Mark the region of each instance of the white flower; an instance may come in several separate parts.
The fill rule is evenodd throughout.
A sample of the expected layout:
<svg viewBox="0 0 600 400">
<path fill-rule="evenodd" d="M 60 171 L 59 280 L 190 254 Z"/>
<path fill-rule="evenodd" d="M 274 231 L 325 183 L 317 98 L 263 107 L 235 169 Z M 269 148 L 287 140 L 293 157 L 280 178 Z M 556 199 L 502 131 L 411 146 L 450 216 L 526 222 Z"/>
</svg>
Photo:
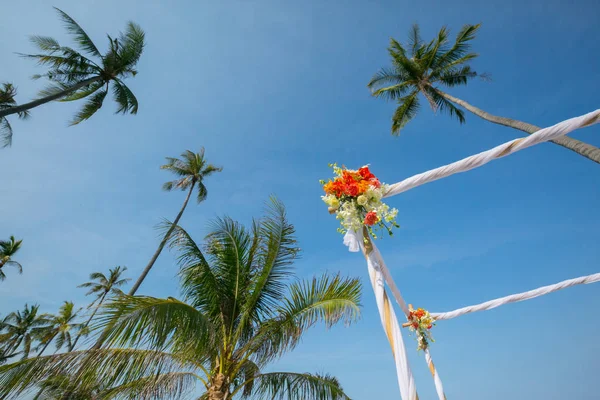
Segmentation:
<svg viewBox="0 0 600 400">
<path fill-rule="evenodd" d="M 358 196 L 357 201 L 358 205 L 363 206 L 366 204 L 367 204 L 368 200 L 367 196 L 363 195 L 359 195 L 361 196 Z"/>
</svg>

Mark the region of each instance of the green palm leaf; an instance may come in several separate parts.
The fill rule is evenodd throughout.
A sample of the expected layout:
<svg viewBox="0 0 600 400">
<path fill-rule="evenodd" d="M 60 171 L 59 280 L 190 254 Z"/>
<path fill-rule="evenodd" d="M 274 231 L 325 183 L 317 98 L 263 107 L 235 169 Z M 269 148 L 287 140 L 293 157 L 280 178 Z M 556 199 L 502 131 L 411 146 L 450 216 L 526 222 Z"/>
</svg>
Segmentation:
<svg viewBox="0 0 600 400">
<path fill-rule="evenodd" d="M 281 372 L 274 372 L 259 375 L 255 380 L 255 387 L 254 392 L 264 398 L 275 400 L 303 400 L 307 399 L 322 400 L 350 400 L 343 390 L 337 379 L 328 375 L 321 375 Z"/>
<path fill-rule="evenodd" d="M 399 106 L 396 110 L 392 118 L 392 132 L 394 135 L 398 135 L 400 131 L 417 113 L 419 108 L 418 91 L 414 91 L 414 92 L 407 96 L 398 99 Z"/>
<path fill-rule="evenodd" d="M 84 30 L 67 14 L 58 8 L 54 7 L 57 12 L 58 12 L 61 19 L 63 21 L 68 32 L 73 35 L 76 41 L 82 49 L 91 54 L 98 57 L 102 56 L 93 42 Z"/>
<path fill-rule="evenodd" d="M 83 121 L 88 119 L 98 111 L 102 106 L 107 93 L 106 89 L 95 94 L 90 98 L 79 112 L 78 112 L 70 123 L 70 125 L 76 125 Z"/>
</svg>

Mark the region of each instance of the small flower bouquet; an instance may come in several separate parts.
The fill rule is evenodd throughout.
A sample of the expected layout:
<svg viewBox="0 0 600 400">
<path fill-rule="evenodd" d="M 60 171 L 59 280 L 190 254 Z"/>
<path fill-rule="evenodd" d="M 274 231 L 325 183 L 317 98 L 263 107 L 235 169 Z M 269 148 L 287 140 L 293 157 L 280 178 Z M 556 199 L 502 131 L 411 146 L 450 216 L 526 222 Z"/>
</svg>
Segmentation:
<svg viewBox="0 0 600 400">
<path fill-rule="evenodd" d="M 433 317 L 430 316 L 429 312 L 421 308 L 414 310 L 410 306 L 408 317 L 407 315 L 408 322 L 404 325 L 409 327 L 410 331 L 416 332 L 418 345 L 417 350 L 425 350 L 429 345 L 429 343 L 434 341 L 431 335 L 431 329 L 435 324 Z"/>
<path fill-rule="evenodd" d="M 330 164 L 336 176 L 333 180 L 320 180 L 326 195 L 321 197 L 329 207 L 330 211 L 336 213 L 336 218 L 342 223 L 338 231 L 343 234 L 349 230 L 360 231 L 365 225 L 373 237 L 377 238 L 373 229 L 377 227 L 385 230 L 392 236 L 392 227 L 399 227 L 395 220 L 398 213 L 398 209 L 390 209 L 388 205 L 384 204 L 381 200 L 386 190 L 386 185 L 382 185 L 376 176 L 372 174 L 367 165 L 356 170 L 351 170 L 344 168 L 340 168 L 335 164 Z"/>
</svg>

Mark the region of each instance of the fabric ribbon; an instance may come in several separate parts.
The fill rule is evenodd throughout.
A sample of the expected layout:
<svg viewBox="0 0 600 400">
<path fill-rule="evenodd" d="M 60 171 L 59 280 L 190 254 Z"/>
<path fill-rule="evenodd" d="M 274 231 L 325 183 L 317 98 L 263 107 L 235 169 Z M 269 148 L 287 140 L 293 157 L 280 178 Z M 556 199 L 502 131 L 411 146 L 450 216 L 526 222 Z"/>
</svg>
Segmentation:
<svg viewBox="0 0 600 400">
<path fill-rule="evenodd" d="M 363 238 L 361 232 L 357 232 L 352 230 L 348 230 L 345 235 L 343 239 L 343 241 L 344 245 L 348 247 L 350 252 L 359 252 L 360 250 L 360 242 Z"/>
</svg>

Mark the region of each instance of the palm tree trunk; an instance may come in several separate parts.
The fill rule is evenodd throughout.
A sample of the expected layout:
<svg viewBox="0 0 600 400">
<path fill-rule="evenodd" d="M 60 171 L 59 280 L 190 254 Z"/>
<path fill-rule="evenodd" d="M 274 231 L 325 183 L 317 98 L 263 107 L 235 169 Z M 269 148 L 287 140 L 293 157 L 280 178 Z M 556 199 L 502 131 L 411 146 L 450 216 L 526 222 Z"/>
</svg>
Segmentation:
<svg viewBox="0 0 600 400">
<path fill-rule="evenodd" d="M 195 186 L 196 182 L 194 182 L 190 188 L 186 198 L 180 211 L 173 222 L 173 223 L 165 235 L 158 248 L 152 257 L 150 261 L 136 282 L 131 289 L 128 295 L 133 296 L 136 292 L 153 266 L 167 242 L 172 232 L 177 225 L 187 205 Z"/>
<path fill-rule="evenodd" d="M 488 113 L 474 106 L 463 100 L 436 89 L 444 98 L 464 108 L 483 119 L 493 123 L 505 126 L 531 134 L 541 129 L 540 127 L 524 122 L 503 117 L 496 116 Z M 551 142 L 573 151 L 597 163 L 600 163 L 600 148 L 591 145 L 569 137 L 564 136 L 551 141 Z"/>
<path fill-rule="evenodd" d="M 23 112 L 44 104 L 61 98 L 75 91 L 92 83 L 100 81 L 103 79 L 100 75 L 95 77 L 86 79 L 64 90 L 52 95 L 48 96 L 20 105 L 0 110 L 0 118 L 13 114 Z"/>
<path fill-rule="evenodd" d="M 105 292 L 100 299 L 99 303 L 98 303 L 90 317 L 86 323 L 83 327 L 82 330 L 88 327 L 91 322 L 99 309 L 108 293 L 109 292 Z M 69 352 L 73 351 L 78 341 L 82 335 L 82 331 L 80 331 L 76 337 L 74 341 L 68 350 Z"/>
<path fill-rule="evenodd" d="M 39 353 L 38 353 L 37 357 L 40 357 L 42 355 L 49 345 L 53 340 L 56 336 L 57 334 L 56 332 L 48 341 L 43 347 Z"/>
<path fill-rule="evenodd" d="M 229 400 L 229 388 L 225 381 L 226 378 L 223 374 L 219 373 L 211 379 L 210 385 L 207 392 L 208 400 Z"/>
</svg>

